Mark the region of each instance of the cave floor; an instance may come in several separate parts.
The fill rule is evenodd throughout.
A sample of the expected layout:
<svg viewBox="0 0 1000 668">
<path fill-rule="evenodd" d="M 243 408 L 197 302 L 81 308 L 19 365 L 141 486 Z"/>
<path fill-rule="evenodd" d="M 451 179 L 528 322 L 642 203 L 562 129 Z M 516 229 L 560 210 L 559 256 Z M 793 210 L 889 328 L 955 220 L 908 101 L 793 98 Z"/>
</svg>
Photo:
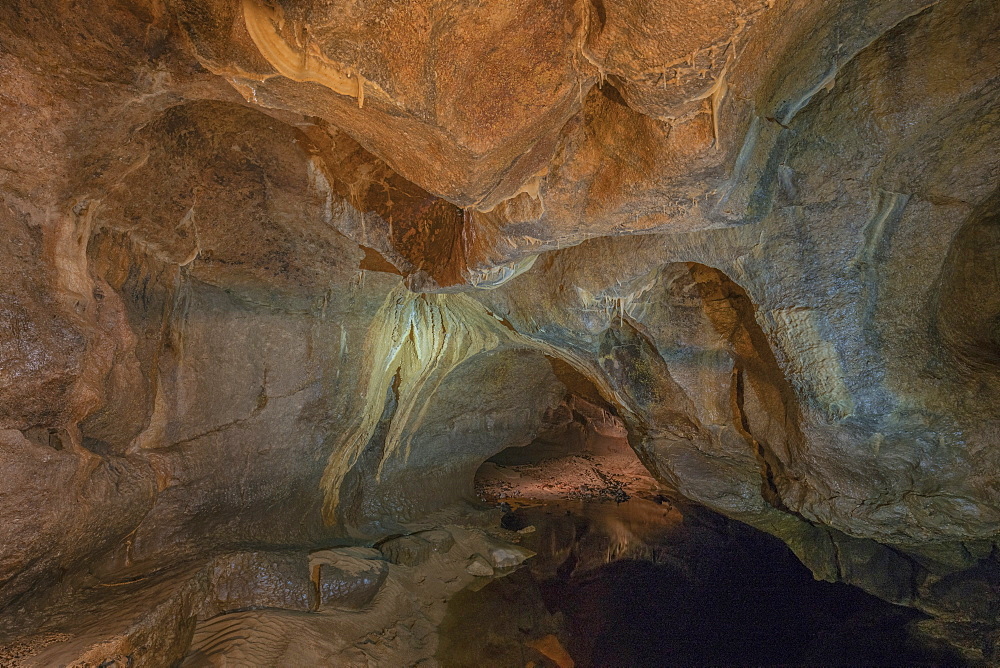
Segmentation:
<svg viewBox="0 0 1000 668">
<path fill-rule="evenodd" d="M 131 666 L 135 665 L 226 666 L 380 666 L 511 667 L 753 665 L 923 666 L 964 665 L 953 653 L 919 642 L 909 631 L 920 613 L 883 602 L 847 585 L 817 582 L 780 540 L 677 498 L 655 482 L 628 449 L 538 457 L 538 451 L 483 464 L 476 482 L 477 491 L 495 510 L 446 510 L 374 546 L 253 550 L 210 555 L 167 569 L 139 572 L 111 581 L 92 576 L 71 594 L 47 606 L 44 619 L 22 619 L 17 634 L 23 640 L 0 659 L 3 666 Z"/>
</svg>

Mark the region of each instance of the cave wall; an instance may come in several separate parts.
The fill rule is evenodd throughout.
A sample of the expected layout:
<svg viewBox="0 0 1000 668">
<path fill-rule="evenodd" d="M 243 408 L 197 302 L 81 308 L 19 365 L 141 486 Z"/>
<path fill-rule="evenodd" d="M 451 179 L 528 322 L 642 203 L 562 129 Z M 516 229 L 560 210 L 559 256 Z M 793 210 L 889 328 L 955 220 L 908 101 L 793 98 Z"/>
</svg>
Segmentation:
<svg viewBox="0 0 1000 668">
<path fill-rule="evenodd" d="M 0 245 L 0 450 L 6 482 L 0 488 L 0 606 L 13 610 L 78 572 L 128 573 L 234 544 L 301 545 L 391 531 L 393 524 L 470 497 L 474 469 L 493 453 L 530 442 L 567 389 L 560 363 L 585 376 L 629 426 L 633 447 L 653 473 L 689 498 L 783 538 L 818 577 L 853 582 L 887 599 L 932 611 L 944 625 L 976 616 L 944 595 L 966 576 L 980 583 L 998 532 L 998 279 L 1000 15 L 990 0 L 639 2 L 352 3 L 344 10 L 312 2 L 104 0 L 92 3 L 11 2 L 0 9 Z"/>
</svg>

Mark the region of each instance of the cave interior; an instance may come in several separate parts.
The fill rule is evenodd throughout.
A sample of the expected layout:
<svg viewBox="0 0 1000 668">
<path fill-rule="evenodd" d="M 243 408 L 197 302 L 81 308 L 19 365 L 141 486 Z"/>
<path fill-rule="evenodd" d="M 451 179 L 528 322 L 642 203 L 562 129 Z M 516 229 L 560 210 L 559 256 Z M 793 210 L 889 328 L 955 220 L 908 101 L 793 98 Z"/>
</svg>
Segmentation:
<svg viewBox="0 0 1000 668">
<path fill-rule="evenodd" d="M 1000 8 L 994 0 L 348 0 L 6 0 L 0 7 L 0 667 L 413 666 L 1000 666 Z"/>
</svg>

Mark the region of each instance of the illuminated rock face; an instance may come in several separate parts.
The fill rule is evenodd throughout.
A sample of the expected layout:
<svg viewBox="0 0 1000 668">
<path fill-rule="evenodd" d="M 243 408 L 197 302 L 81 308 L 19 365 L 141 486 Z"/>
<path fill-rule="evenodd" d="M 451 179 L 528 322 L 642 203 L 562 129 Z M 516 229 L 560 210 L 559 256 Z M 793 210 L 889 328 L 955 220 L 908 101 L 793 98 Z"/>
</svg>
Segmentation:
<svg viewBox="0 0 1000 668">
<path fill-rule="evenodd" d="M 1000 527 L 1000 245 L 1000 103 L 1000 16 L 989 0 L 567 1 L 452 3 L 101 0 L 81 6 L 17 1 L 0 8 L 0 239 L 0 467 L 0 606 L 40 605 L 55 578 L 72 587 L 87 569 L 107 577 L 238 545 L 320 545 L 338 536 L 374 536 L 472 495 L 474 470 L 496 451 L 530 442 L 565 395 L 583 384 L 626 422 L 633 447 L 656 476 L 691 499 L 785 539 L 819 578 L 844 580 L 937 615 L 935 634 L 983 616 L 954 593 L 966 586 L 998 600 L 986 572 Z"/>
</svg>

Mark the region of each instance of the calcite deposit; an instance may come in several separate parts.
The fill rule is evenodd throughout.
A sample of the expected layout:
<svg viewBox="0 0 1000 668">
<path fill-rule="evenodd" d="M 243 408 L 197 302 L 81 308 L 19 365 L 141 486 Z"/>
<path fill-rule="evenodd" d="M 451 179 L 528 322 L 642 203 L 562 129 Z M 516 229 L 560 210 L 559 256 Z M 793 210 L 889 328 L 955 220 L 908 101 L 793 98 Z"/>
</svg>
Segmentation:
<svg viewBox="0 0 1000 668">
<path fill-rule="evenodd" d="M 271 635 L 346 590 L 416 586 L 411 571 L 332 560 L 316 573 L 364 572 L 365 581 L 310 588 L 309 553 L 451 527 L 460 545 L 414 567 L 452 593 L 470 578 L 464 567 L 488 522 L 471 511 L 476 470 L 487 458 L 560 429 L 559 407 L 582 401 L 613 416 L 656 481 L 690 501 L 779 537 L 819 579 L 845 582 L 927 614 L 921 632 L 948 641 L 971 662 L 999 663 L 1000 558 L 1000 10 L 994 0 L 369 0 L 7 0 L 0 8 L 0 662 L 18 665 L 164 665 L 197 659 L 250 627 Z M 253 657 L 259 664 L 431 660 L 441 611 L 436 608 L 368 656 L 353 644 L 374 628 L 353 627 L 323 651 L 324 616 L 294 631 L 298 645 Z M 367 619 L 380 630 L 417 613 L 378 598 Z M 118 586 L 131 602 L 112 615 Z"/>
</svg>

